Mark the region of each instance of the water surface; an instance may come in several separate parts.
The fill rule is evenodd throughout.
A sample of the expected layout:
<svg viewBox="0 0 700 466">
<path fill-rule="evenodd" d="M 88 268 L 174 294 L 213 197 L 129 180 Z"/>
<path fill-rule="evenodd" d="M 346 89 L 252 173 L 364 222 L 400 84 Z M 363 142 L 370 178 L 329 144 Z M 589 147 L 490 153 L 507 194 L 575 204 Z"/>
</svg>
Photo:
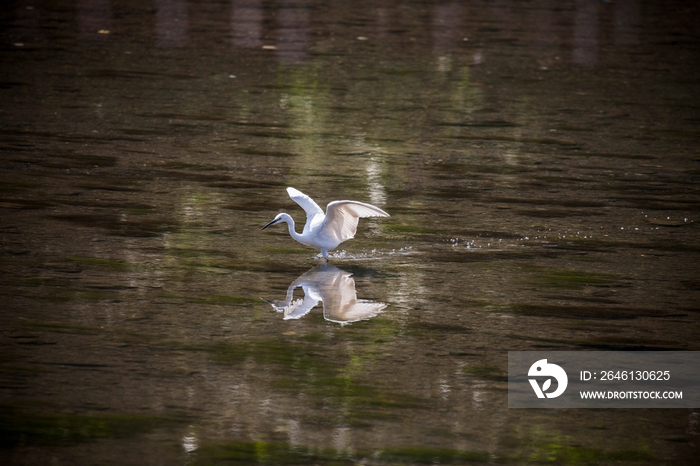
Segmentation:
<svg viewBox="0 0 700 466">
<path fill-rule="evenodd" d="M 427 464 L 436 463 L 691 464 L 698 451 L 698 410 L 516 410 L 507 408 L 507 350 L 699 350 L 700 188 L 697 7 L 681 2 L 624 1 L 608 2 L 349 2 L 235 0 L 214 2 L 17 0 L 0 6 L 0 293 L 0 458 L 11 464 Z M 391 218 L 362 220 L 356 238 L 332 253 L 329 267 L 280 228 L 259 229 L 282 210 L 303 221 L 303 211 L 286 196 L 287 185 L 302 190 L 323 206 L 341 197 L 373 203 L 391 214 Z"/>
</svg>

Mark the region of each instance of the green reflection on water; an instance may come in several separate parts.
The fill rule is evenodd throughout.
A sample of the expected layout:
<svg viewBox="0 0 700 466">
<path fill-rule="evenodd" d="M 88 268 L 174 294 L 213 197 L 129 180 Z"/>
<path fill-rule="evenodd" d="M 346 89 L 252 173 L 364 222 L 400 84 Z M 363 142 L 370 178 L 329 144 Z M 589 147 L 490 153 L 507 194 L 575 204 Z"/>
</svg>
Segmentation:
<svg viewBox="0 0 700 466">
<path fill-rule="evenodd" d="M 523 449 L 520 454 L 523 460 L 529 463 L 546 464 L 576 465 L 587 464 L 630 463 L 634 464 L 658 462 L 656 458 L 648 452 L 648 445 L 642 444 L 639 449 L 633 450 L 624 449 L 616 450 L 607 450 L 570 444 L 573 439 L 560 435 L 541 432 L 538 427 L 532 433 L 535 437 L 528 448 Z"/>
<path fill-rule="evenodd" d="M 530 455 L 527 459 L 528 462 L 570 465 L 583 464 L 598 464 L 604 462 L 636 463 L 639 462 L 655 462 L 656 460 L 653 456 L 648 453 L 641 451 L 617 450 L 609 451 L 593 448 L 577 447 L 555 443 L 549 443 L 539 446 L 537 451 Z"/>
<path fill-rule="evenodd" d="M 237 441 L 217 444 L 204 445 L 197 452 L 194 464 L 210 464 L 214 462 L 218 464 L 273 464 L 277 465 L 294 464 L 312 464 L 337 465 L 365 463 L 369 460 L 381 464 L 460 464 L 464 462 L 483 462 L 489 460 L 489 454 L 485 452 L 456 450 L 447 448 L 403 447 L 390 448 L 376 452 L 344 452 L 329 448 L 317 448 L 306 446 L 292 445 L 285 443 L 256 441 L 252 442 Z"/>
<path fill-rule="evenodd" d="M 39 410 L 16 406 L 0 405 L 0 448 L 15 448 L 20 446 L 43 445 L 68 445 L 108 438 L 128 438 L 147 433 L 157 429 L 176 426 L 185 422 L 185 417 L 178 415 L 156 415 L 129 413 L 99 414 L 81 414 L 48 412 L 36 412 Z"/>
<path fill-rule="evenodd" d="M 233 441 L 229 442 L 203 444 L 192 457 L 194 465 L 215 464 L 273 464 L 277 465 L 298 464 L 342 465 L 349 464 L 384 464 L 388 465 L 411 464 L 449 464 L 484 463 L 494 460 L 498 464 L 557 464 L 574 465 L 607 463 L 628 464 L 651 463 L 658 460 L 643 450 L 606 450 L 574 446 L 553 442 L 539 443 L 531 447 L 534 451 L 524 451 L 520 454 L 494 458 L 487 452 L 463 450 L 448 448 L 406 446 L 385 448 L 377 451 L 341 451 L 331 448 L 321 448 L 277 442 L 255 441 Z"/>
<path fill-rule="evenodd" d="M 301 446 L 295 446 L 283 443 L 256 441 L 252 442 L 239 441 L 216 444 L 206 444 L 201 446 L 193 456 L 195 465 L 222 464 L 270 464 L 277 465 L 300 464 L 316 464 L 333 465 L 354 464 L 354 460 L 350 458 L 344 458 L 336 451 L 330 448 L 318 449 Z"/>
<path fill-rule="evenodd" d="M 253 360 L 258 366 L 258 371 L 271 374 L 273 378 L 267 382 L 274 388 L 302 393 L 313 403 L 332 409 L 331 414 L 326 413 L 323 420 L 308 419 L 313 422 L 331 423 L 338 425 L 362 425 L 371 419 L 398 417 L 390 410 L 421 408 L 425 400 L 412 395 L 390 391 L 379 381 L 367 380 L 366 374 L 374 362 L 377 340 L 366 342 L 361 350 L 335 349 L 331 352 L 319 335 L 310 335 L 293 341 L 278 339 L 258 340 L 245 343 L 234 343 L 223 345 L 199 345 L 182 348 L 209 352 L 214 360 L 222 363 L 237 364 Z"/>
</svg>

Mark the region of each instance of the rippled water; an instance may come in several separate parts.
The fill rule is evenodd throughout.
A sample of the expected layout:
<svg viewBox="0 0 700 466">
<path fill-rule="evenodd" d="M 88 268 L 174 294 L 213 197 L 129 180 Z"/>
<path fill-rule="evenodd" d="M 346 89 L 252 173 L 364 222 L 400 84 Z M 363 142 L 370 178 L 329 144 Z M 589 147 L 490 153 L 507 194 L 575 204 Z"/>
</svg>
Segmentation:
<svg viewBox="0 0 700 466">
<path fill-rule="evenodd" d="M 17 0 L 0 5 L 0 293 L 0 458 L 7 464 L 415 464 L 427 463 L 690 464 L 697 455 L 700 415 L 696 410 L 519 410 L 507 408 L 507 350 L 699 350 L 700 157 L 697 7 L 681 2 L 616 1 L 612 2 L 350 2 L 236 0 L 212 2 L 103 0 Z M 391 214 L 391 218 L 361 220 L 357 237 L 334 251 L 327 266 L 279 227 L 259 229 L 283 210 L 302 222 L 304 212 L 286 196 L 287 185 L 303 190 L 321 205 L 343 197 L 373 203 Z"/>
</svg>

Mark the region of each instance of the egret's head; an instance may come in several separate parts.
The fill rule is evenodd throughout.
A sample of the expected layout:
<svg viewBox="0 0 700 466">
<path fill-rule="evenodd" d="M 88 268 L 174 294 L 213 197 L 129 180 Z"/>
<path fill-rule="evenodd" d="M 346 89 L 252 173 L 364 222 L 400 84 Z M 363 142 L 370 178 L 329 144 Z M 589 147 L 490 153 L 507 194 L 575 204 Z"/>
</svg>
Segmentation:
<svg viewBox="0 0 700 466">
<path fill-rule="evenodd" d="M 280 213 L 270 222 L 261 228 L 263 230 L 269 227 L 278 223 L 285 222 L 288 215 L 285 213 Z"/>
</svg>

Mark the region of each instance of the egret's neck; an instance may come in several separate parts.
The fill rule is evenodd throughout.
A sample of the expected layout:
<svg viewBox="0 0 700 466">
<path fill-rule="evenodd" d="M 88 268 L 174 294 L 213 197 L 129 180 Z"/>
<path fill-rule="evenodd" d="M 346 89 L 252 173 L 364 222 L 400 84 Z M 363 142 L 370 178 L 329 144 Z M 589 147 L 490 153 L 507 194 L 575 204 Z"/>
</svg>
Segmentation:
<svg viewBox="0 0 700 466">
<path fill-rule="evenodd" d="M 288 224 L 289 233 L 292 237 L 294 239 L 300 242 L 302 242 L 302 235 L 299 235 L 295 230 L 295 222 L 294 220 L 291 216 L 287 215 L 284 217 L 284 221 Z"/>
</svg>

